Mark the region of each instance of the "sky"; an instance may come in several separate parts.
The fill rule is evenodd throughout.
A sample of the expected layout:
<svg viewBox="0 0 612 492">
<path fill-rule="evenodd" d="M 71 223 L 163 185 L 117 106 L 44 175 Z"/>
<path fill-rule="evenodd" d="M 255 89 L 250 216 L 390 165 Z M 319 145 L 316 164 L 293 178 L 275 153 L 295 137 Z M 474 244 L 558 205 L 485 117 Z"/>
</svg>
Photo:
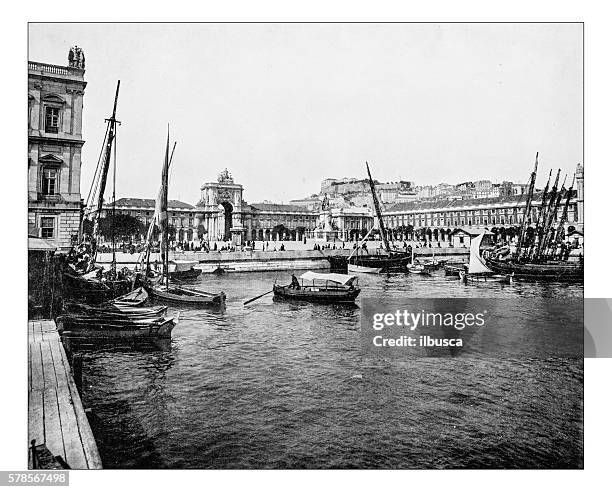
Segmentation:
<svg viewBox="0 0 612 492">
<path fill-rule="evenodd" d="M 323 178 L 366 177 L 365 162 L 370 164 L 374 179 L 382 181 L 410 180 L 420 185 L 478 180 L 526 182 L 533 167 L 536 150 L 540 156 L 539 187 L 543 187 L 550 168 L 561 168 L 570 180 L 583 155 L 582 24 L 86 24 L 29 24 L 29 60 L 67 66 L 68 49 L 76 43 L 86 55 L 82 169 L 81 195 L 87 195 L 105 134 L 105 119 L 110 115 L 117 79 L 122 80 L 116 117 L 121 121 L 117 139 L 117 197 L 154 198 L 158 189 L 168 124 L 172 141 L 178 141 L 171 171 L 170 198 L 197 203 L 202 183 L 214 181 L 225 167 L 244 188 L 244 198 L 251 203 L 267 200 L 284 203 L 319 191 Z"/>
</svg>

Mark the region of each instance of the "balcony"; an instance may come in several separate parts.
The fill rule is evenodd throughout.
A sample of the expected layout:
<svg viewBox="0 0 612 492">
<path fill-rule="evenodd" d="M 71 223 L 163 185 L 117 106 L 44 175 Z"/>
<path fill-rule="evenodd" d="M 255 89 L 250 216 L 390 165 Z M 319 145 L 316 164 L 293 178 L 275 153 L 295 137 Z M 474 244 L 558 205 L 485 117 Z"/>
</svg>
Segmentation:
<svg viewBox="0 0 612 492">
<path fill-rule="evenodd" d="M 83 81 L 83 78 L 85 70 L 80 68 L 55 65 L 32 61 L 28 61 L 28 71 L 53 76 L 58 76 L 62 78 L 66 78 Z"/>
</svg>

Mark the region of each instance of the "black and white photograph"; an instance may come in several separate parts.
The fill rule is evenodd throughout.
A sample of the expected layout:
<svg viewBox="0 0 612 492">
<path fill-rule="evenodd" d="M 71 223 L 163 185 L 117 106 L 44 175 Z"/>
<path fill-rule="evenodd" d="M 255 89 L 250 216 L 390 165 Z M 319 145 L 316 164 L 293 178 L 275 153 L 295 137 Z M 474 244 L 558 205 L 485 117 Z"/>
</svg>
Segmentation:
<svg viewBox="0 0 612 492">
<path fill-rule="evenodd" d="M 607 58 L 610 30 L 603 10 L 562 2 L 518 2 L 504 9 L 476 0 L 428 5 L 331 1 L 292 5 L 276 1 L 127 4 L 32 3 L 11 5 L 0 31 L 3 59 L 4 227 L 2 247 L 4 336 L 0 348 L 3 400 L 0 410 L 0 486 L 67 486 L 92 492 L 100 490 L 368 490 L 406 487 L 466 491 L 599 488 L 604 482 L 610 438 L 608 382 L 612 356 L 612 293 L 608 272 L 609 122 L 612 76 Z"/>
<path fill-rule="evenodd" d="M 583 26 L 581 22 L 498 23 L 30 23 L 28 27 L 27 97 L 28 435 L 22 450 L 31 469 L 583 469 L 583 302 L 584 293 Z"/>
</svg>

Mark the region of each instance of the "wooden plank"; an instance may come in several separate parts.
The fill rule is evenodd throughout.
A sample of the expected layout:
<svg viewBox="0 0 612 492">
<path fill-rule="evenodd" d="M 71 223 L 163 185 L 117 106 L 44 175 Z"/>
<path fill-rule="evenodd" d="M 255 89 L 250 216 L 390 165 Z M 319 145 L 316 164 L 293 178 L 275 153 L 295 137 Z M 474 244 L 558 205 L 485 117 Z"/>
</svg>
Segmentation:
<svg viewBox="0 0 612 492">
<path fill-rule="evenodd" d="M 102 469 L 102 463 L 94 436 L 88 421 L 79 395 L 73 377 L 68 377 L 68 385 L 73 402 L 81 439 L 86 457 L 89 469 Z M 68 367 L 67 358 L 62 346 L 61 349 L 65 366 Z"/>
<path fill-rule="evenodd" d="M 31 362 L 32 370 L 32 389 L 36 389 L 40 390 L 44 389 L 44 378 L 42 358 L 39 342 L 34 342 L 29 345 L 29 350 Z"/>
<path fill-rule="evenodd" d="M 65 460 L 65 453 L 58 404 L 56 389 L 55 387 L 44 389 L 44 420 L 45 442 L 47 447 L 53 455 L 61 455 Z"/>
<path fill-rule="evenodd" d="M 68 362 L 64 363 L 64 359 L 62 356 L 63 348 L 60 341 L 50 342 L 49 344 L 51 349 L 58 387 L 63 386 L 68 386 L 68 379 L 72 377 L 70 372 L 70 368 L 67 363 Z"/>
<path fill-rule="evenodd" d="M 74 382 L 71 378 L 69 381 L 69 389 L 72 397 L 80 435 L 88 466 L 89 469 L 103 469 L 102 463 L 94 436 L 88 421 Z"/>
<path fill-rule="evenodd" d="M 36 391 L 30 391 L 29 395 L 28 410 L 28 446 L 32 439 L 35 439 L 38 445 L 44 443 L 44 414 L 43 395 L 42 391 L 34 390 Z"/>
<path fill-rule="evenodd" d="M 82 443 L 72 398 L 68 386 L 62 386 L 57 388 L 58 403 L 59 407 L 64 447 L 66 454 L 66 461 L 72 469 L 88 469 L 87 461 Z"/>
<path fill-rule="evenodd" d="M 45 388 L 57 386 L 57 380 L 52 356 L 51 352 L 51 348 L 48 341 L 44 341 L 39 344 L 41 350 L 43 367 L 44 378 L 44 382 Z"/>
</svg>

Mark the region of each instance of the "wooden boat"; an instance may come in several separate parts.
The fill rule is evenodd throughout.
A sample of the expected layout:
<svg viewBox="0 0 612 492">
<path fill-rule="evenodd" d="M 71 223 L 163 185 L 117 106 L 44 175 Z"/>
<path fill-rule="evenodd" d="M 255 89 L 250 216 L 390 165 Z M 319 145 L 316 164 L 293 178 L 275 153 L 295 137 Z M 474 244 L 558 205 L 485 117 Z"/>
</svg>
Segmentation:
<svg viewBox="0 0 612 492">
<path fill-rule="evenodd" d="M 294 276 L 294 281 L 290 284 L 285 286 L 277 285 L 273 285 L 274 300 L 293 300 L 320 303 L 354 303 L 361 290 L 358 286 L 357 281 L 357 277 L 353 275 L 346 275 L 334 273 L 326 274 L 309 271 L 300 276 L 300 281 L 296 282 Z"/>
<path fill-rule="evenodd" d="M 226 296 L 224 292 L 215 293 L 211 293 L 195 288 L 189 288 L 179 285 L 167 285 L 161 284 L 150 284 L 148 287 L 149 294 L 155 299 L 175 304 L 180 304 L 192 306 L 219 306 L 225 303 Z"/>
<path fill-rule="evenodd" d="M 392 254 L 362 255 L 354 255 L 347 260 L 347 268 L 348 272 L 357 273 L 376 273 L 407 272 L 407 267 L 410 262 L 410 255 L 403 253 L 394 253 Z"/>
<path fill-rule="evenodd" d="M 76 303 L 68 303 L 65 307 L 68 312 L 72 314 L 84 314 L 107 319 L 147 319 L 156 318 L 165 315 L 168 308 L 167 306 L 141 307 L 108 305 L 99 307 L 90 306 Z"/>
<path fill-rule="evenodd" d="M 536 162 L 531 176 L 527 200 L 518 241 L 514 253 L 510 254 L 509 248 L 496 249 L 486 261 L 487 267 L 495 273 L 508 275 L 512 274 L 518 278 L 525 280 L 566 281 L 584 281 L 584 266 L 582 261 L 574 262 L 567 261 L 567 256 L 563 256 L 563 227 L 568 217 L 568 212 L 575 180 L 575 176 L 569 189 L 565 190 L 564 183 L 558 188 L 559 179 L 561 170 L 559 170 L 550 192 L 548 191 L 552 170 L 549 174 L 549 179 L 542 195 L 534 236 L 529 239 L 527 232 L 531 210 L 538 164 L 538 154 L 536 154 Z M 565 199 L 560 218 L 557 222 L 558 213 L 563 199 Z M 556 253 L 561 247 L 561 254 Z"/>
<path fill-rule="evenodd" d="M 374 228 L 370 230 L 347 259 L 347 271 L 350 273 L 377 273 L 406 272 L 411 257 L 408 253 L 392 250 L 388 240 L 388 235 L 382 215 L 380 204 L 375 188 L 375 185 L 371 175 L 368 163 L 366 161 L 366 168 L 374 206 L 378 220 L 381 236 L 385 251 L 381 254 L 371 254 L 361 255 L 361 247 Z M 341 260 L 333 260 L 339 263 Z"/>
<path fill-rule="evenodd" d="M 90 337 L 135 338 L 170 338 L 172 330 L 179 320 L 179 316 L 171 317 L 162 317 L 139 319 L 109 319 L 93 315 L 79 314 L 67 314 L 59 316 L 56 320 L 60 334 L 76 333 Z"/>
<path fill-rule="evenodd" d="M 173 260 L 169 262 L 169 269 L 168 274 L 171 281 L 191 280 L 196 278 L 202 273 L 202 269 L 195 268 L 196 265 L 199 265 L 199 262 L 195 261 L 179 260 Z"/>
<path fill-rule="evenodd" d="M 148 293 L 143 287 L 139 287 L 132 291 L 127 294 L 120 296 L 112 300 L 111 303 L 116 306 L 123 306 L 127 307 L 132 306 L 142 306 L 148 299 Z"/>
<path fill-rule="evenodd" d="M 224 304 L 226 297 L 225 292 L 211 293 L 198 289 L 185 287 L 181 285 L 170 285 L 169 281 L 170 277 L 168 240 L 168 176 L 174 150 L 169 155 L 169 133 L 168 131 L 167 143 L 161 177 L 161 184 L 156 203 L 156 215 L 150 225 L 146 240 L 147 248 L 145 253 L 146 263 L 145 272 L 149 272 L 150 251 L 151 247 L 153 228 L 156 223 L 159 227 L 161 232 L 160 250 L 162 261 L 162 275 L 157 279 L 148 279 L 145 286 L 150 296 L 155 299 L 170 303 L 196 307 L 215 306 L 220 306 Z M 181 265 L 185 265 L 189 262 L 174 260 L 175 270 Z"/>
<path fill-rule="evenodd" d="M 505 274 L 513 273 L 518 278 L 528 280 L 576 281 L 584 280 L 584 267 L 582 262 L 543 262 L 539 263 L 531 262 L 522 262 L 514 260 L 508 260 L 508 261 L 489 259 L 486 263 L 489 268 L 496 273 Z"/>
<path fill-rule="evenodd" d="M 454 264 L 450 265 L 448 264 L 444 266 L 445 276 L 450 276 L 459 277 L 459 275 L 461 271 L 465 271 L 467 265 L 458 265 Z"/>
<path fill-rule="evenodd" d="M 422 275 L 426 276 L 430 276 L 436 269 L 427 265 L 421 264 L 413 264 L 408 266 L 408 272 L 412 274 Z"/>
<path fill-rule="evenodd" d="M 334 255 L 332 256 L 328 256 L 326 257 L 330 265 L 330 271 L 335 272 L 343 272 L 343 273 L 348 271 L 348 257 L 341 255 Z"/>
<path fill-rule="evenodd" d="M 459 279 L 465 284 L 472 283 L 494 282 L 501 283 L 512 283 L 514 275 L 512 274 L 503 274 L 505 275 L 496 274 L 490 269 L 487 266 L 480 253 L 480 248 L 484 233 L 472 239 L 470 246 L 470 258 L 467 271 L 459 271 Z"/>
<path fill-rule="evenodd" d="M 80 275 L 69 267 L 63 273 L 62 277 L 65 291 L 68 298 L 84 300 L 88 302 L 96 304 L 108 301 L 119 296 L 127 294 L 130 290 L 132 283 L 130 279 L 110 280 L 96 277 L 96 270 L 85 275 Z"/>
</svg>

